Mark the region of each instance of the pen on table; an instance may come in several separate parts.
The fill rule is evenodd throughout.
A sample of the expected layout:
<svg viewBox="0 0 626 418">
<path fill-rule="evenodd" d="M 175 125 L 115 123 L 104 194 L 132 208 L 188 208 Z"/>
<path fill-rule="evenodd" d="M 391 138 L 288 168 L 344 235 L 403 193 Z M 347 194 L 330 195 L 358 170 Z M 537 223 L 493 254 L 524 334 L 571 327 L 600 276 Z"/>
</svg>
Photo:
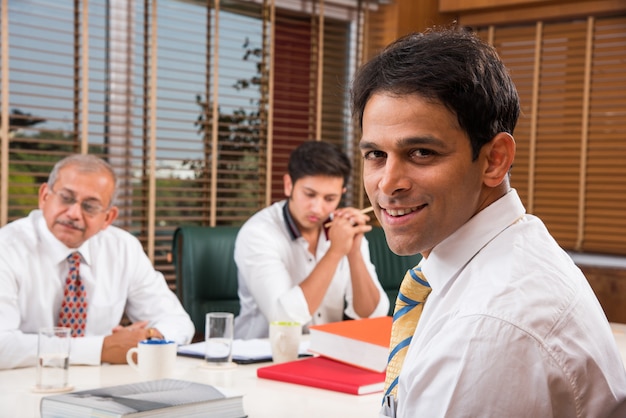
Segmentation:
<svg viewBox="0 0 626 418">
<path fill-rule="evenodd" d="M 373 211 L 373 207 L 371 206 L 360 210 L 361 215 L 362 214 L 366 214 L 372 211 Z M 324 224 L 324 227 L 327 228 L 332 225 L 332 216 L 330 221 Z"/>
</svg>

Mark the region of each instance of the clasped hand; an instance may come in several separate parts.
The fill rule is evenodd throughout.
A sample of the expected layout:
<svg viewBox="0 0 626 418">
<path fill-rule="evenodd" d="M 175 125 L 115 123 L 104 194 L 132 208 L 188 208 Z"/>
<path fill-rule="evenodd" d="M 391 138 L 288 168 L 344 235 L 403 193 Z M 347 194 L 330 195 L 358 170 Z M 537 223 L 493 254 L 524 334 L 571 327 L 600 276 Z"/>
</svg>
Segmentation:
<svg viewBox="0 0 626 418">
<path fill-rule="evenodd" d="M 362 238 L 364 233 L 370 231 L 372 227 L 366 224 L 371 218 L 367 215 L 362 213 L 357 208 L 347 207 L 336 210 L 333 214 L 332 220 L 328 232 L 331 243 L 331 248 L 334 248 L 346 255 L 352 252 L 359 252 Z"/>
</svg>

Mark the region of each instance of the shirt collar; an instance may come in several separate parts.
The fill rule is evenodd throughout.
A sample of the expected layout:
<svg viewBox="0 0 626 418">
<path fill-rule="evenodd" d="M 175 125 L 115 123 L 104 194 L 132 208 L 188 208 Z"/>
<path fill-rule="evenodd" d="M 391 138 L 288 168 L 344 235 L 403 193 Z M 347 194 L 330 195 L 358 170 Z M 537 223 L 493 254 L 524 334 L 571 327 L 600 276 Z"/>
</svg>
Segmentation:
<svg viewBox="0 0 626 418">
<path fill-rule="evenodd" d="M 301 237 L 301 233 L 298 228 L 288 208 L 288 200 L 285 200 L 283 207 L 283 217 L 288 231 L 290 235 L 292 240 L 296 240 L 296 239 Z"/>
<path fill-rule="evenodd" d="M 289 210 L 288 205 L 289 200 L 285 200 L 283 207 L 283 216 L 287 229 L 292 240 L 295 240 L 303 236 L 302 235 L 301 232 L 297 226 Z M 324 235 L 326 240 L 328 240 L 328 232 L 327 228 L 324 228 Z"/>
<path fill-rule="evenodd" d="M 508 193 L 478 213 L 453 233 L 433 248 L 427 259 L 423 260 L 422 267 L 425 276 L 431 285 L 434 294 L 441 289 L 484 247 L 492 240 L 511 225 L 524 216 L 525 209 L 516 191 L 512 188 Z"/>
</svg>

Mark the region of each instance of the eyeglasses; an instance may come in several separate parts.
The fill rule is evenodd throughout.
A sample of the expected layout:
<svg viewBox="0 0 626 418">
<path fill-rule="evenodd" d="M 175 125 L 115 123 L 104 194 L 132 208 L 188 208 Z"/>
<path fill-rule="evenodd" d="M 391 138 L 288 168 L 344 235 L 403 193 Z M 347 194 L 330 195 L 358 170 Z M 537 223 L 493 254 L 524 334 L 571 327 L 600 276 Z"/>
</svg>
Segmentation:
<svg viewBox="0 0 626 418">
<path fill-rule="evenodd" d="M 69 207 L 77 203 L 79 203 L 82 210 L 86 215 L 91 216 L 95 216 L 102 212 L 105 212 L 106 210 L 100 203 L 94 202 L 88 200 L 84 200 L 80 202 L 71 194 L 62 190 L 57 192 L 51 189 L 47 190 L 52 194 L 58 197 L 60 203 L 64 206 Z"/>
</svg>

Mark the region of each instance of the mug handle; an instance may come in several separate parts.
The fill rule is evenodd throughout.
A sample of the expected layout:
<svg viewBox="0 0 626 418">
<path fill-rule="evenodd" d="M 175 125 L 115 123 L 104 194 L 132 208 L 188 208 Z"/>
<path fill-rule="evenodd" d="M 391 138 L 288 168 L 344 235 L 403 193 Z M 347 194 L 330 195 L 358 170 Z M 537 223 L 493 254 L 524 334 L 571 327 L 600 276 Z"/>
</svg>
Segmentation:
<svg viewBox="0 0 626 418">
<path fill-rule="evenodd" d="M 279 332 L 278 335 L 278 347 L 280 352 L 283 353 L 286 351 L 286 334 L 283 332 Z"/>
<path fill-rule="evenodd" d="M 135 352 L 136 353 L 138 357 L 138 349 L 137 347 L 133 347 L 127 351 L 126 358 L 127 362 L 130 366 L 136 370 L 139 370 L 138 364 L 133 360 L 132 356 Z"/>
</svg>

